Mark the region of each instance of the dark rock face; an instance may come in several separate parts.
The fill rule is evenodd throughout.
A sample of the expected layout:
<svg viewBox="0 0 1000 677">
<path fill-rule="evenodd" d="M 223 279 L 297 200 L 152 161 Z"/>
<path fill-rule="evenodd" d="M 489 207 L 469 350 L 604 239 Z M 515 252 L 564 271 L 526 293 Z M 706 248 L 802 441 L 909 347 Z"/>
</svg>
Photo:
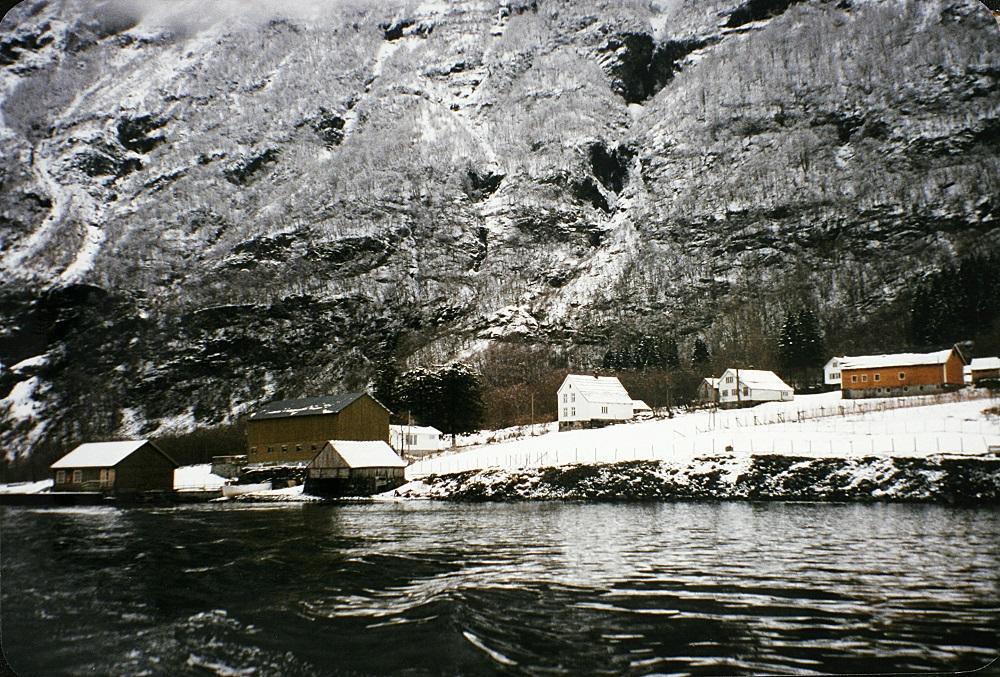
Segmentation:
<svg viewBox="0 0 1000 677">
<path fill-rule="evenodd" d="M 119 141 L 126 149 L 145 154 L 167 139 L 164 134 L 153 134 L 168 122 L 165 118 L 149 115 L 135 117 L 124 117 L 119 120 L 117 126 L 117 136 Z"/>
<path fill-rule="evenodd" d="M 635 150 L 628 147 L 616 147 L 609 150 L 604 144 L 592 144 L 589 151 L 591 167 L 595 176 L 605 188 L 616 193 L 622 190 L 628 177 L 630 163 L 635 154 Z"/>
<path fill-rule="evenodd" d="M 738 27 L 753 22 L 779 15 L 801 0 L 748 0 L 731 13 L 726 23 L 727 27 Z"/>
<path fill-rule="evenodd" d="M 275 148 L 268 148 L 261 151 L 245 156 L 239 160 L 228 165 L 223 173 L 227 181 L 242 186 L 248 185 L 260 177 L 260 172 L 268 166 L 276 163 L 280 154 L 279 150 Z"/>
</svg>

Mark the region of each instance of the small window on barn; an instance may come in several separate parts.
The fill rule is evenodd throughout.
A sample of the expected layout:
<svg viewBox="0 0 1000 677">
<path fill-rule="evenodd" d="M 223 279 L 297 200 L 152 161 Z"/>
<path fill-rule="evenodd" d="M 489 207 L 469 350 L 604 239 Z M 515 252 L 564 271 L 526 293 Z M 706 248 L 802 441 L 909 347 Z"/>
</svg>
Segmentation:
<svg viewBox="0 0 1000 677">
<path fill-rule="evenodd" d="M 317 449 L 317 445 L 312 443 L 311 448 L 312 451 L 316 451 Z"/>
<path fill-rule="evenodd" d="M 898 373 L 898 380 L 903 381 L 905 380 L 905 372 L 902 372 L 902 371 Z"/>
<path fill-rule="evenodd" d="M 74 470 L 72 474 L 72 480 L 74 484 L 78 484 L 82 483 L 82 470 Z"/>
<path fill-rule="evenodd" d="M 880 373 L 876 373 L 873 378 L 874 381 L 878 382 L 882 379 L 879 378 L 881 377 Z"/>
<path fill-rule="evenodd" d="M 868 376 L 867 374 L 863 374 L 861 377 L 862 382 L 867 382 L 868 380 Z"/>
<path fill-rule="evenodd" d="M 851 378 L 851 382 L 853 383 L 857 383 L 858 379 L 857 375 L 852 375 Z"/>
<path fill-rule="evenodd" d="M 255 453 L 258 451 L 258 450 L 256 446 L 252 446 L 251 448 L 250 446 L 250 452 Z"/>
<path fill-rule="evenodd" d="M 56 478 L 55 480 L 57 484 L 62 484 L 66 483 L 66 472 L 63 470 L 58 470 L 56 473 Z"/>
<path fill-rule="evenodd" d="M 286 445 L 282 445 L 281 447 L 281 451 L 283 452 L 287 452 L 288 448 L 288 446 Z"/>
<path fill-rule="evenodd" d="M 301 444 L 297 444 L 296 447 L 296 451 L 298 452 L 302 451 L 302 446 Z"/>
</svg>

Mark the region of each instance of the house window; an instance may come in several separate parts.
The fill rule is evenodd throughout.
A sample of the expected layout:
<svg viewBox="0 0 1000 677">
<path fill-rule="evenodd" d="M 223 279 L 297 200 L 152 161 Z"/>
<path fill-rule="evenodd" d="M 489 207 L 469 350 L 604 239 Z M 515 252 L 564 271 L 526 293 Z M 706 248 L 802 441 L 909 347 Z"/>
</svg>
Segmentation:
<svg viewBox="0 0 1000 677">
<path fill-rule="evenodd" d="M 283 452 L 287 452 L 288 450 L 288 446 L 286 445 L 282 445 L 281 447 L 281 451 Z"/>
<path fill-rule="evenodd" d="M 256 453 L 257 451 L 257 447 L 255 446 L 250 447 L 250 453 Z"/>
<path fill-rule="evenodd" d="M 115 470 L 112 468 L 108 469 L 100 469 L 100 483 L 102 487 L 113 487 L 115 480 Z"/>
<path fill-rule="evenodd" d="M 273 452 L 273 447 L 269 446 L 266 449 L 267 453 L 269 453 Z"/>
<path fill-rule="evenodd" d="M 564 393 L 563 396 L 563 402 L 564 404 L 568 402 L 568 394 Z"/>
<path fill-rule="evenodd" d="M 875 382 L 879 382 L 880 380 L 880 374 L 878 373 L 876 373 L 873 378 L 873 379 Z"/>
<path fill-rule="evenodd" d="M 312 443 L 311 448 L 312 451 L 316 451 L 317 449 L 317 445 Z"/>
<path fill-rule="evenodd" d="M 746 386 L 744 386 L 743 389 L 743 396 L 749 396 L 750 392 L 749 393 L 749 388 Z"/>
<path fill-rule="evenodd" d="M 726 378 L 726 383 L 733 383 L 734 379 L 732 376 Z"/>
<path fill-rule="evenodd" d="M 840 373 L 838 372 L 831 372 L 830 376 L 832 380 L 839 379 L 840 377 Z"/>
<path fill-rule="evenodd" d="M 861 377 L 862 382 L 867 382 L 868 380 L 868 376 L 867 374 L 863 374 Z"/>
<path fill-rule="evenodd" d="M 905 380 L 905 372 L 902 372 L 902 371 L 898 373 L 898 380 L 902 381 Z"/>
<path fill-rule="evenodd" d="M 571 410 L 571 416 L 575 416 L 576 414 L 576 412 L 575 407 L 572 407 Z"/>
<path fill-rule="evenodd" d="M 72 476 L 72 480 L 74 484 L 81 484 L 83 478 L 82 474 L 82 470 L 73 470 Z"/>
<path fill-rule="evenodd" d="M 575 394 L 574 392 L 571 396 L 571 402 L 575 403 Z"/>
<path fill-rule="evenodd" d="M 858 379 L 857 375 L 852 375 L 851 378 L 851 382 L 853 383 L 857 383 Z"/>
<path fill-rule="evenodd" d="M 301 444 L 297 444 L 296 447 L 296 451 L 298 452 L 302 451 L 302 446 Z"/>
<path fill-rule="evenodd" d="M 407 446 L 413 446 L 417 445 L 417 434 L 406 434 L 406 442 L 405 442 Z"/>
<path fill-rule="evenodd" d="M 55 480 L 57 484 L 62 484 L 66 483 L 66 472 L 63 470 L 58 470 L 56 473 L 56 478 Z"/>
<path fill-rule="evenodd" d="M 566 417 L 568 416 L 568 408 L 564 407 L 563 410 L 563 416 Z"/>
<path fill-rule="evenodd" d="M 607 414 L 609 411 L 609 410 L 608 406 L 602 406 L 601 411 L 603 414 Z"/>
</svg>

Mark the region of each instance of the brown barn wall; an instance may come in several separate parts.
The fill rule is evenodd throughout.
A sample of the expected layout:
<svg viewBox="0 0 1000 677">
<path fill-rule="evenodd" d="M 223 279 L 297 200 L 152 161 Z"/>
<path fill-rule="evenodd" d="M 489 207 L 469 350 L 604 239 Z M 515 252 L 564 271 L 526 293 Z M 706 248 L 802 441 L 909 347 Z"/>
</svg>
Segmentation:
<svg viewBox="0 0 1000 677">
<path fill-rule="evenodd" d="M 147 444 L 141 447 L 119 463 L 115 468 L 116 474 L 114 491 L 119 492 L 142 491 L 169 491 L 173 490 L 174 474 L 174 464 L 153 447 Z"/>
<path fill-rule="evenodd" d="M 381 440 L 389 443 L 389 412 L 368 395 L 363 395 L 336 414 L 261 419 L 247 421 L 248 463 L 306 461 L 315 457 L 329 439 L 354 440 Z M 269 446 L 273 451 L 267 452 Z"/>
</svg>

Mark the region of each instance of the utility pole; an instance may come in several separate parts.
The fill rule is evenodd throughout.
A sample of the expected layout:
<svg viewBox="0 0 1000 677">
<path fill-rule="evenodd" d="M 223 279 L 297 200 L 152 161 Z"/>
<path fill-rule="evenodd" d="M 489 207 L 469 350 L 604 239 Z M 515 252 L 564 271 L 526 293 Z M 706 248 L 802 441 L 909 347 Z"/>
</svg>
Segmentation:
<svg viewBox="0 0 1000 677">
<path fill-rule="evenodd" d="M 736 380 L 737 400 L 738 408 L 741 408 L 741 386 L 740 384 L 739 369 L 737 365 L 736 370 Z"/>
<path fill-rule="evenodd" d="M 535 432 L 534 425 L 534 394 L 533 391 L 530 395 L 530 436 L 534 436 Z"/>
</svg>

